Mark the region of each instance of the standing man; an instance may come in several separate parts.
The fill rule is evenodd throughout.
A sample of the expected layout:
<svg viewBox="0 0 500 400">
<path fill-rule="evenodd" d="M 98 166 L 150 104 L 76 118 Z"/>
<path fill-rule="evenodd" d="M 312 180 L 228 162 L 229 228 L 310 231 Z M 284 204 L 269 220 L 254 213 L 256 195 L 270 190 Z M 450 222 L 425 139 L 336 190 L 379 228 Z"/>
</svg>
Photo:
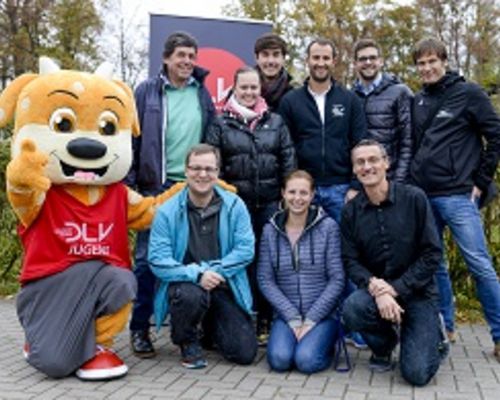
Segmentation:
<svg viewBox="0 0 500 400">
<path fill-rule="evenodd" d="M 400 340 L 400 367 L 403 378 L 413 385 L 420 386 L 427 384 L 438 370 L 441 358 L 447 354 L 450 344 L 442 341 L 444 334 L 440 328 L 437 290 L 434 278 L 441 256 L 441 247 L 430 207 L 425 195 L 420 189 L 387 180 L 386 173 L 390 165 L 384 146 L 371 139 L 361 141 L 352 151 L 353 170 L 363 187 L 359 195 L 347 204 L 342 213 L 342 259 L 348 275 L 358 288 L 344 302 L 343 317 L 348 328 L 361 332 L 373 353 L 370 359 L 370 368 L 378 372 L 392 370 L 392 352 Z"/>
<path fill-rule="evenodd" d="M 347 197 L 351 197 L 356 192 L 351 188 L 352 178 L 352 169 L 350 154 L 352 147 L 365 136 L 366 127 L 365 118 L 361 103 L 357 96 L 340 85 L 331 77 L 336 60 L 336 51 L 333 43 L 326 39 L 315 39 L 308 45 L 306 62 L 310 74 L 302 87 L 291 91 L 281 99 L 279 110 L 288 126 L 296 148 L 299 169 L 304 169 L 312 175 L 316 184 L 315 199 L 335 221 L 339 223 L 341 209 Z"/>
<path fill-rule="evenodd" d="M 202 354 L 199 339 L 199 324 L 203 329 L 204 343 L 214 342 L 219 352 L 229 361 L 244 365 L 252 363 L 257 351 L 257 343 L 251 319 L 252 298 L 245 267 L 253 260 L 255 241 L 248 211 L 239 197 L 216 186 L 220 162 L 220 157 L 217 149 L 207 144 L 199 144 L 190 150 L 185 160 L 186 188 L 158 209 L 151 231 L 149 251 L 149 260 L 151 267 L 159 282 L 155 300 L 155 320 L 159 328 L 169 311 L 172 342 L 180 346 L 182 355 L 182 365 L 187 368 L 202 368 L 208 365 Z"/>
<path fill-rule="evenodd" d="M 411 125 L 411 106 L 413 95 L 410 89 L 395 76 L 382 71 L 384 63 L 380 47 L 377 42 L 372 39 L 361 39 L 354 45 L 354 69 L 357 75 L 357 79 L 354 84 L 353 90 L 362 100 L 366 117 L 368 136 L 380 142 L 385 148 L 389 158 L 390 166 L 387 175 L 390 180 L 405 182 L 408 176 L 412 150 Z"/>
<path fill-rule="evenodd" d="M 279 35 L 272 33 L 266 33 L 257 39 L 254 46 L 254 50 L 257 66 L 256 68 L 259 73 L 261 81 L 261 96 L 265 99 L 270 111 L 276 111 L 279 105 L 281 98 L 288 92 L 293 89 L 291 84 L 292 78 L 290 74 L 284 69 L 285 59 L 287 52 L 287 44 Z"/>
<path fill-rule="evenodd" d="M 142 135 L 134 142 L 134 156 L 133 165 L 126 179 L 127 183 L 144 195 L 154 195 L 169 187 L 174 183 L 185 180 L 184 159 L 189 149 L 203 140 L 208 127 L 215 114 L 215 110 L 210 96 L 203 83 L 209 72 L 195 66 L 198 46 L 196 41 L 189 33 L 177 32 L 170 35 L 165 42 L 163 54 L 163 65 L 159 75 L 141 83 L 135 92 L 136 103 Z M 155 287 L 155 280 L 147 261 L 147 251 L 150 231 L 138 232 L 135 253 L 135 273 L 138 283 L 138 291 L 130 324 L 132 349 L 135 355 L 142 358 L 154 357 L 155 351 L 149 336 L 150 320 L 153 309 L 153 298 Z"/>
<path fill-rule="evenodd" d="M 415 152 L 410 171 L 412 181 L 427 193 L 433 210 L 440 235 L 447 224 L 475 281 L 478 295 L 495 344 L 494 355 L 500 363 L 500 285 L 488 251 L 480 217 L 478 206 L 492 188 L 492 179 L 497 167 L 500 150 L 500 120 L 486 94 L 478 85 L 467 82 L 456 72 L 448 71 L 447 51 L 445 45 L 434 37 L 418 41 L 413 52 L 413 58 L 424 87 L 416 94 L 413 108 Z M 452 287 L 446 266 L 443 259 L 437 273 L 442 312 L 449 335 L 453 340 L 454 334 L 454 309 Z"/>
</svg>

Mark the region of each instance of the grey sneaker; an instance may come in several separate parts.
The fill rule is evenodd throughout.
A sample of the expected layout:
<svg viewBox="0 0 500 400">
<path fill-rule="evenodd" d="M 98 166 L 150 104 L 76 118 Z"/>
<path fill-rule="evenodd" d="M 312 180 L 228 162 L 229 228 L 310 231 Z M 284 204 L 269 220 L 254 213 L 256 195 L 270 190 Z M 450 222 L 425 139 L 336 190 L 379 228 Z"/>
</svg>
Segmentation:
<svg viewBox="0 0 500 400">
<path fill-rule="evenodd" d="M 369 368 L 375 372 L 381 373 L 385 372 L 390 371 L 394 368 L 394 365 L 392 361 L 392 352 L 387 355 L 378 356 L 373 353 L 372 354 L 369 361 Z"/>
<path fill-rule="evenodd" d="M 208 364 L 203 355 L 201 346 L 198 342 L 188 343 L 190 344 L 181 345 L 181 350 L 182 358 L 181 362 L 182 366 L 188 369 L 198 369 L 205 368 Z"/>
</svg>

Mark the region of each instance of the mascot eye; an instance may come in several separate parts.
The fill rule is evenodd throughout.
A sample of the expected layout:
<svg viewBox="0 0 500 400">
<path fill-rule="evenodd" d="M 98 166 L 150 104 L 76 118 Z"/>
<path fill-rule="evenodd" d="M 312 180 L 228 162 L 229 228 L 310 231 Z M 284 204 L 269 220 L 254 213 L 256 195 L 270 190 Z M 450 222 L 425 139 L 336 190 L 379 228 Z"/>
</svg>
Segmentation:
<svg viewBox="0 0 500 400">
<path fill-rule="evenodd" d="M 99 117 L 98 124 L 99 128 L 99 132 L 103 135 L 107 136 L 111 136 L 116 134 L 118 130 L 118 117 L 113 112 L 109 111 L 104 111 Z"/>
<path fill-rule="evenodd" d="M 52 130 L 56 132 L 63 133 L 70 133 L 74 131 L 76 126 L 76 116 L 72 109 L 66 108 L 61 108 L 54 111 L 51 116 L 49 121 L 49 125 Z"/>
</svg>

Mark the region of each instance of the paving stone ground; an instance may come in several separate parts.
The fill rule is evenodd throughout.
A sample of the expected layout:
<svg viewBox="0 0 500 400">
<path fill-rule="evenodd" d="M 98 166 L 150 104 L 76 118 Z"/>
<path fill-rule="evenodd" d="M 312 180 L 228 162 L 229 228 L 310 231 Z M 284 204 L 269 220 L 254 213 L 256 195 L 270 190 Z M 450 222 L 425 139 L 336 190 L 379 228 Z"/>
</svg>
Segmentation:
<svg viewBox="0 0 500 400">
<path fill-rule="evenodd" d="M 353 369 L 347 373 L 341 373 L 330 370 L 310 376 L 295 372 L 287 373 L 274 373 L 269 370 L 262 349 L 252 367 L 233 366 L 214 353 L 208 353 L 209 367 L 202 370 L 186 370 L 180 366 L 178 349 L 171 344 L 166 331 L 160 332 L 155 343 L 159 353 L 155 359 L 141 360 L 133 356 L 128 346 L 128 334 L 124 333 L 118 338 L 115 348 L 131 369 L 125 378 L 116 381 L 92 383 L 82 382 L 73 377 L 57 380 L 48 378 L 31 367 L 23 359 L 20 351 L 24 341 L 23 334 L 17 319 L 13 300 L 0 300 L 0 399 L 82 399 L 139 400 L 162 399 L 210 400 L 265 399 L 315 400 L 319 399 L 342 400 L 500 400 L 500 364 L 493 358 L 491 340 L 486 327 L 482 325 L 460 325 L 458 331 L 458 341 L 452 348 L 451 354 L 430 384 L 423 388 L 414 388 L 403 381 L 398 371 L 382 374 L 374 374 L 367 369 L 369 352 L 349 348 Z"/>
</svg>

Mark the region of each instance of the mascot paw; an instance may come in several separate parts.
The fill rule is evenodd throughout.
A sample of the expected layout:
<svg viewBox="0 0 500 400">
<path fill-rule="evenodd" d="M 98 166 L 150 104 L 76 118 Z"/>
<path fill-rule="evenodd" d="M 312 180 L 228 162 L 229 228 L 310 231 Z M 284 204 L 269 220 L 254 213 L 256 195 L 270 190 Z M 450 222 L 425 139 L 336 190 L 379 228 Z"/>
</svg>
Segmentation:
<svg viewBox="0 0 500 400">
<path fill-rule="evenodd" d="M 7 167 L 7 179 L 10 185 L 14 187 L 29 190 L 47 191 L 50 188 L 51 184 L 50 180 L 46 177 L 44 171 L 48 161 L 48 156 L 37 150 L 35 143 L 30 139 L 24 139 L 21 145 L 20 154 L 9 163 Z"/>
<path fill-rule="evenodd" d="M 233 193 L 237 193 L 237 188 L 234 186 L 228 183 L 223 180 L 219 179 L 217 183 L 220 187 L 227 191 L 229 191 Z"/>
</svg>

